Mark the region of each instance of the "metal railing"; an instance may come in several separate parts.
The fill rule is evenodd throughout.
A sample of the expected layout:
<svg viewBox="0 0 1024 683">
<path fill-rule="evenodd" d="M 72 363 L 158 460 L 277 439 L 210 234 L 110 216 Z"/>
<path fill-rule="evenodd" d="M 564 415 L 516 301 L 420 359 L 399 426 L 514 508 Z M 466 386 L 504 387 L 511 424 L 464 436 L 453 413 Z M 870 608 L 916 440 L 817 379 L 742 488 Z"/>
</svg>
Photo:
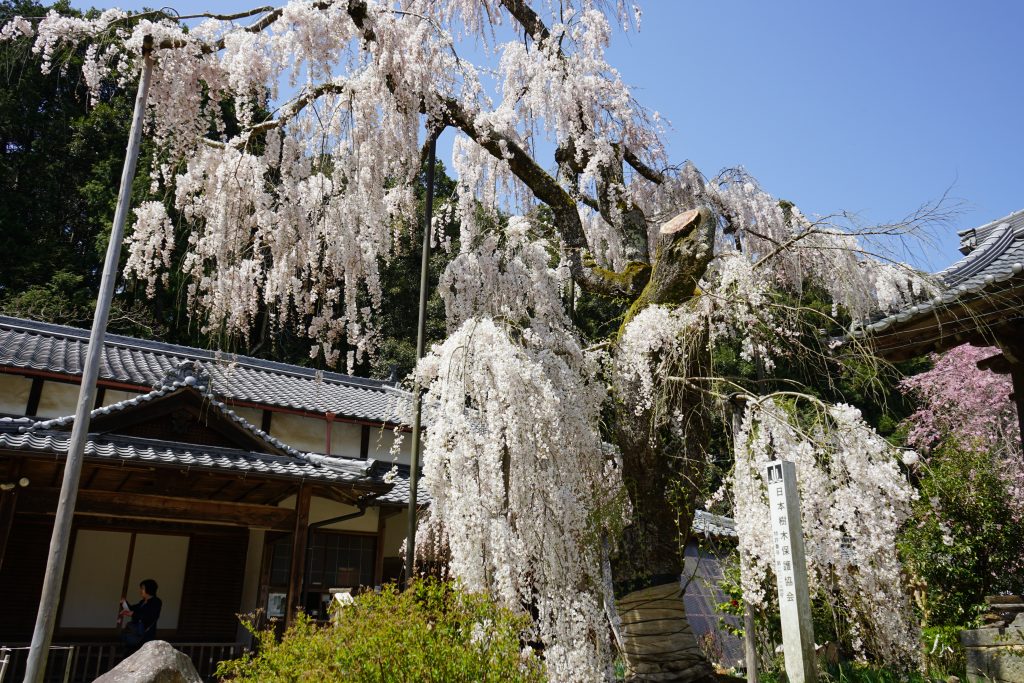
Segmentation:
<svg viewBox="0 0 1024 683">
<path fill-rule="evenodd" d="M 46 683 L 70 683 L 71 679 L 72 665 L 75 655 L 75 646 L 56 645 L 49 648 L 47 673 L 45 679 Z M 29 647 L 25 646 L 0 646 L 0 683 L 15 683 L 17 674 L 23 675 Z"/>
<path fill-rule="evenodd" d="M 79 642 L 50 647 L 45 683 L 89 683 L 117 665 L 122 659 L 121 644 L 112 642 Z M 238 658 L 244 649 L 236 643 L 180 642 L 171 644 L 174 648 L 189 656 L 202 680 L 212 682 L 216 680 L 214 674 L 219 662 Z M 28 645 L 0 646 L 0 683 L 19 683 L 24 674 L 27 657 Z"/>
</svg>

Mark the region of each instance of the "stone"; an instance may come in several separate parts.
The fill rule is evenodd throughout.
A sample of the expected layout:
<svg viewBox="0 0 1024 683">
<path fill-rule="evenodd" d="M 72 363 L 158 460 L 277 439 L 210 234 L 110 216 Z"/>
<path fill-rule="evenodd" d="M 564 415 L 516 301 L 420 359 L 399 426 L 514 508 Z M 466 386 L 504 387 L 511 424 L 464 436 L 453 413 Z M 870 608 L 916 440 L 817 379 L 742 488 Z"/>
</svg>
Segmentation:
<svg viewBox="0 0 1024 683">
<path fill-rule="evenodd" d="M 964 647 L 967 679 L 968 683 L 1019 683 L 1024 680 L 1024 657 L 1021 653 L 1024 646 L 1024 631 L 1019 628 L 987 628 L 963 631 L 960 635 L 961 643 Z"/>
<path fill-rule="evenodd" d="M 182 652 L 175 650 L 168 642 L 157 640 L 145 643 L 137 652 L 124 660 L 113 669 L 96 679 L 93 683 L 203 683 L 190 658 Z"/>
<path fill-rule="evenodd" d="M 986 596 L 984 600 L 989 605 L 997 605 L 1017 604 L 1024 605 L 1024 600 L 1021 596 L 1013 595 L 997 595 L 993 596 Z"/>
</svg>

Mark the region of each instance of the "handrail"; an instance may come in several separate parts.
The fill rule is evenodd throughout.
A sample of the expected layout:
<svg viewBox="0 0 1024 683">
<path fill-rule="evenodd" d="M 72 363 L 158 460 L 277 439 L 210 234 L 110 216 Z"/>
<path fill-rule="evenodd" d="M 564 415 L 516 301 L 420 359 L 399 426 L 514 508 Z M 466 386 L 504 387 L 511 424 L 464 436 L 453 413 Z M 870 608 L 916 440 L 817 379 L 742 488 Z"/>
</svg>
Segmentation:
<svg viewBox="0 0 1024 683">
<path fill-rule="evenodd" d="M 75 642 L 64 641 L 61 645 L 51 646 L 50 651 L 68 651 L 63 666 L 64 672 L 63 683 L 89 683 L 115 666 L 121 661 L 122 646 L 119 642 L 109 641 Z M 213 681 L 218 662 L 239 657 L 245 648 L 235 641 L 208 642 L 202 641 L 170 641 L 173 647 L 189 656 L 201 678 L 206 681 Z M 0 644 L 0 667 L 3 662 L 3 652 L 7 652 L 8 661 L 5 669 L 0 668 L 0 683 L 14 683 L 5 678 L 5 674 L 16 675 L 24 670 L 25 660 L 29 646 L 22 643 Z"/>
</svg>

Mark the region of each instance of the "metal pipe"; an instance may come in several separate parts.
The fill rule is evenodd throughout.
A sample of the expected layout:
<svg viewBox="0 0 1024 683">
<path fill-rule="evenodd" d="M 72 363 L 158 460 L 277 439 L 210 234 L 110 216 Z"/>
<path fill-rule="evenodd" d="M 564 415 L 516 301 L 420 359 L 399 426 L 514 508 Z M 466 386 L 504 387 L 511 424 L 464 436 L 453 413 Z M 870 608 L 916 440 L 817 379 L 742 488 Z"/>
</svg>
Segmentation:
<svg viewBox="0 0 1024 683">
<path fill-rule="evenodd" d="M 81 383 L 75 419 L 70 440 L 46 567 L 42 592 L 26 667 L 25 683 L 42 683 L 58 608 L 89 424 L 97 389 L 97 380 L 119 260 L 141 139 L 143 121 L 153 69 L 152 36 L 145 36 L 142 50 L 143 62 L 121 180 L 118 200 L 105 260 Z"/>
<path fill-rule="evenodd" d="M 428 278 L 433 205 L 434 175 L 436 152 L 436 135 L 431 133 L 427 166 L 425 216 L 421 263 L 419 309 L 416 356 L 418 362 L 424 354 L 426 330 L 426 311 L 428 296 Z M 407 586 L 413 576 L 415 560 L 415 538 L 417 523 L 417 491 L 419 475 L 421 418 L 422 399 L 421 388 L 417 383 L 413 391 L 414 412 L 412 433 L 407 534 L 406 547 L 405 580 Z"/>
</svg>

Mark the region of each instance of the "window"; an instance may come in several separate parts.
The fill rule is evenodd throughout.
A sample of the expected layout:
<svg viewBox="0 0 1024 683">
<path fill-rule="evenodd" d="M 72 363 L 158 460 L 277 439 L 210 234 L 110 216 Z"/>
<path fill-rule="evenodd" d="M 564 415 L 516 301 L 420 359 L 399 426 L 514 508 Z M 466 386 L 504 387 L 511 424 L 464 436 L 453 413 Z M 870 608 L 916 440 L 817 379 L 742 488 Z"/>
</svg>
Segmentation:
<svg viewBox="0 0 1024 683">
<path fill-rule="evenodd" d="M 318 592 L 336 587 L 374 586 L 374 576 L 377 536 L 352 534 L 327 531 L 313 532 L 307 551 L 305 586 L 307 590 Z M 270 585 L 282 587 L 287 586 L 289 581 L 292 539 L 286 536 L 273 544 Z"/>
<path fill-rule="evenodd" d="M 324 531 L 312 532 L 308 548 L 305 572 L 303 604 L 315 618 L 326 618 L 326 605 L 330 599 L 330 588 L 374 586 L 377 543 L 377 536 Z M 286 536 L 273 544 L 270 577 L 270 586 L 280 588 L 288 586 L 291 557 L 292 539 Z"/>
<path fill-rule="evenodd" d="M 118 603 L 122 595 L 126 595 L 128 602 L 133 604 L 140 599 L 138 585 L 144 579 L 151 578 L 157 581 L 163 607 L 157 628 L 161 631 L 177 629 L 189 542 L 188 536 L 77 529 L 76 536 L 61 614 L 60 628 L 101 628 L 112 629 L 115 625 Z"/>
</svg>

